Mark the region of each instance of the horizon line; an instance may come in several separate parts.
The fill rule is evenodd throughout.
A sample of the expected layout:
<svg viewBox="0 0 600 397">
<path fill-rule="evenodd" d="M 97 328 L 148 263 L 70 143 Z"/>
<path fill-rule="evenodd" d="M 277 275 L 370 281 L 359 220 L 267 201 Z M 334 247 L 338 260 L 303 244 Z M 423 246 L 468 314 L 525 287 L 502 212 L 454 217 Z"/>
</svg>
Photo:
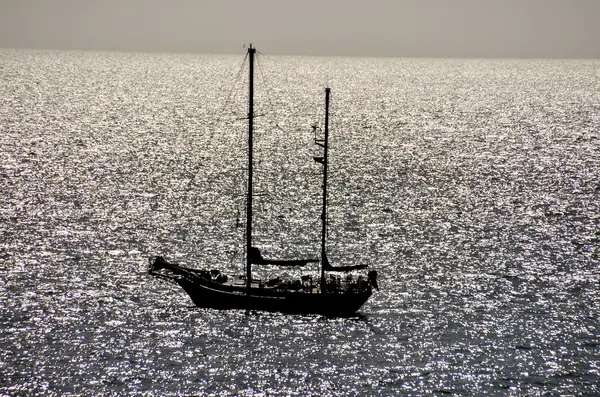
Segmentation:
<svg viewBox="0 0 600 397">
<path fill-rule="evenodd" d="M 321 58 L 400 58 L 423 59 L 464 59 L 499 60 L 506 59 L 541 60 L 600 60 L 600 57 L 572 56 L 511 55 L 407 55 L 386 55 L 364 54 L 326 54 L 304 53 L 280 52 L 272 52 L 266 53 L 259 51 L 262 56 L 283 56 L 296 57 L 294 56 Z M 188 50 L 165 50 L 161 49 L 153 50 L 138 49 L 134 50 L 123 49 L 97 48 L 69 48 L 47 47 L 4 47 L 0 46 L 1 50 L 47 51 L 68 52 L 102 52 L 125 53 L 150 54 L 213 55 L 220 55 L 233 56 L 243 54 L 243 51 L 235 52 L 221 51 L 223 52 L 208 51 L 204 52 Z"/>
</svg>

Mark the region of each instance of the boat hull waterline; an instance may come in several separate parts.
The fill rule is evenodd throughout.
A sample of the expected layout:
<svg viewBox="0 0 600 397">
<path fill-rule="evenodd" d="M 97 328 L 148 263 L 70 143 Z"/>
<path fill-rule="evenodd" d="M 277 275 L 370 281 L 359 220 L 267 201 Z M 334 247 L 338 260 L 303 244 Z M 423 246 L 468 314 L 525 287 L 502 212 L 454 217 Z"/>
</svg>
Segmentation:
<svg viewBox="0 0 600 397">
<path fill-rule="evenodd" d="M 297 314 L 317 314 L 329 317 L 348 317 L 354 315 L 364 304 L 372 294 L 372 289 L 370 284 L 365 288 L 356 288 L 355 292 L 350 291 L 338 292 L 333 290 L 322 293 L 316 286 L 307 288 L 301 287 L 297 290 L 264 286 L 247 288 L 244 284 L 238 286 L 208 278 L 204 272 L 168 263 L 158 256 L 150 264 L 149 273 L 160 278 L 172 280 L 185 291 L 196 307 L 224 310 L 239 309 Z"/>
</svg>

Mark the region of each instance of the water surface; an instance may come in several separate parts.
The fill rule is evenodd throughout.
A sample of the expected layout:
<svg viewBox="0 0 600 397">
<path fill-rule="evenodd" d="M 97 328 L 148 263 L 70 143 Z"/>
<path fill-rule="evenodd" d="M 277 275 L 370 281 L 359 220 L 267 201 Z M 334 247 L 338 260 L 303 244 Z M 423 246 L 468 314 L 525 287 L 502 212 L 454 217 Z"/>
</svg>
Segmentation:
<svg viewBox="0 0 600 397">
<path fill-rule="evenodd" d="M 1 50 L 0 55 L 0 345 L 0 395 L 98 395 L 180 396 L 185 395 L 600 395 L 599 369 L 600 349 L 598 244 L 600 240 L 600 62 L 580 60 L 454 60 L 379 58 L 261 57 L 257 91 L 257 189 L 262 195 L 256 206 L 256 244 L 269 256 L 293 258 L 319 253 L 320 186 L 310 125 L 323 122 L 323 86 L 332 87 L 330 258 L 335 264 L 367 263 L 379 272 L 380 288 L 355 318 L 344 319 L 197 309 L 179 288 L 146 275 L 147 258 L 156 254 L 197 267 L 217 267 L 230 272 L 242 271 L 243 229 L 234 227 L 239 212 L 243 222 L 245 180 L 245 72 L 236 80 L 243 56 L 185 55 Z"/>
</svg>

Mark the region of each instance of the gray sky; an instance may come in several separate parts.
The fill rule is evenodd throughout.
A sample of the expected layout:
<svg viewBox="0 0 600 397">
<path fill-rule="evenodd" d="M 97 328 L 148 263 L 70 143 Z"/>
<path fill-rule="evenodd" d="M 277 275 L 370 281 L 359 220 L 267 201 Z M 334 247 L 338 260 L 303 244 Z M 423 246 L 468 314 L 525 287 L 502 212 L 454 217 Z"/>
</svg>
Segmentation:
<svg viewBox="0 0 600 397">
<path fill-rule="evenodd" d="M 220 53 L 239 53 L 244 43 L 252 42 L 265 54 L 285 54 L 444 57 L 559 57 L 600 58 L 600 0 L 264 0 L 0 0 L 0 47 L 70 49 Z"/>
</svg>

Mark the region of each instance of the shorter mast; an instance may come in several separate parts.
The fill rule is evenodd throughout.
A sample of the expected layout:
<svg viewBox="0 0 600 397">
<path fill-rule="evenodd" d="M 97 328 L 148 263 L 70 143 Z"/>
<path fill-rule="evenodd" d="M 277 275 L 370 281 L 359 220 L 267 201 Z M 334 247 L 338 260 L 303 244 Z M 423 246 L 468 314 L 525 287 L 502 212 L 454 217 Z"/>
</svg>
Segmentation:
<svg viewBox="0 0 600 397">
<path fill-rule="evenodd" d="M 368 265 L 361 265 L 331 266 L 327 258 L 326 248 L 327 230 L 327 196 L 328 162 L 329 116 L 330 88 L 325 88 L 325 116 L 324 139 L 317 139 L 316 132 L 318 127 L 314 124 L 313 128 L 315 132 L 315 144 L 324 148 L 323 157 L 314 157 L 315 161 L 323 165 L 322 203 L 322 211 L 321 218 L 322 222 L 321 245 L 321 293 L 327 292 L 325 276 L 325 271 L 342 272 L 347 272 L 369 268 Z"/>
<path fill-rule="evenodd" d="M 329 124 L 329 111 L 330 89 L 328 86 L 325 90 L 325 113 L 324 142 L 323 140 L 324 154 L 322 159 L 323 169 L 322 202 L 322 212 L 321 216 L 322 222 L 321 245 L 321 291 L 322 293 L 326 291 L 325 284 L 325 267 L 328 262 L 326 255 L 326 245 L 327 223 L 327 185 L 328 163 L 328 146 Z"/>
</svg>

